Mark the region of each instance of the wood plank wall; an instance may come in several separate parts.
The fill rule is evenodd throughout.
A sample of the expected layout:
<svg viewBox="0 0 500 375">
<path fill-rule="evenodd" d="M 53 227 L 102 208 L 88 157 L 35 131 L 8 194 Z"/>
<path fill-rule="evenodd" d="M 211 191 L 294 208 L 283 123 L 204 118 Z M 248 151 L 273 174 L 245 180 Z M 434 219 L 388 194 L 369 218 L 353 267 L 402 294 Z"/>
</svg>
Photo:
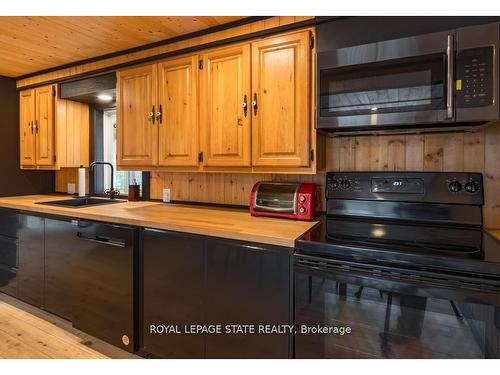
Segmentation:
<svg viewBox="0 0 500 375">
<path fill-rule="evenodd" d="M 55 192 L 63 193 L 67 193 L 67 184 L 71 183 L 75 184 L 75 191 L 78 192 L 78 168 L 63 168 L 55 171 Z M 87 168 L 86 177 L 86 191 L 89 192 L 89 171 Z"/>
<path fill-rule="evenodd" d="M 162 199 L 162 190 L 165 188 L 171 188 L 171 199 L 178 200 L 248 206 L 249 202 L 250 192 L 254 184 L 259 181 L 289 181 L 312 182 L 324 186 L 325 174 L 321 173 L 314 175 L 253 174 L 200 173 L 163 172 L 153 172 L 151 175 L 151 199 Z"/>
<path fill-rule="evenodd" d="M 420 135 L 405 135 L 365 136 L 327 139 L 326 169 L 334 171 L 418 171 L 478 172 L 483 173 L 485 188 L 485 198 L 484 217 L 485 225 L 489 228 L 500 228 L 500 122 L 473 133 L 451 133 Z"/>
<path fill-rule="evenodd" d="M 326 171 L 462 171 L 484 173 L 485 199 L 484 215 L 485 225 L 489 228 L 500 228 L 500 122 L 474 133 L 451 133 L 420 135 L 391 135 L 330 138 L 326 140 Z M 171 188 L 172 199 L 176 200 L 237 205 L 248 205 L 249 194 L 254 183 L 261 180 L 270 181 L 289 181 L 314 182 L 323 187 L 325 183 L 325 172 L 320 172 L 315 175 L 242 174 L 165 172 L 151 172 L 151 199 L 162 199 L 162 188 Z M 77 169 L 68 168 L 56 172 L 56 191 L 65 193 L 68 182 L 76 182 Z"/>
<path fill-rule="evenodd" d="M 326 171 L 423 171 L 478 172 L 483 173 L 485 186 L 485 200 L 484 215 L 485 225 L 489 228 L 500 228 L 500 122 L 473 133 L 452 133 L 417 135 L 386 135 L 331 138 L 327 139 L 326 154 Z M 254 183 L 260 180 L 314 182 L 323 187 L 325 183 L 325 173 L 321 172 L 315 175 L 229 174 L 177 173 L 153 172 L 151 176 L 151 199 L 162 199 L 162 188 L 171 188 L 172 199 L 190 201 L 242 205 L 248 205 L 249 193 Z"/>
</svg>

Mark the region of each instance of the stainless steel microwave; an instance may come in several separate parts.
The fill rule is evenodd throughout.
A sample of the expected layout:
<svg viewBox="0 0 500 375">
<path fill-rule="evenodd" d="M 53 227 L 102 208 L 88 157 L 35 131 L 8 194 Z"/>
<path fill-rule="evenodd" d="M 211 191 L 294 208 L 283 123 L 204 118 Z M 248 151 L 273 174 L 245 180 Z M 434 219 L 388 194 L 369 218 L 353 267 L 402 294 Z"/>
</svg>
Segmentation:
<svg viewBox="0 0 500 375">
<path fill-rule="evenodd" d="M 499 55 L 500 23 L 491 23 L 452 30 L 318 52 L 317 60 L 318 129 L 344 133 L 366 131 L 370 132 L 389 129 L 410 130 L 415 128 L 440 129 L 444 126 L 450 127 L 479 124 L 499 119 Z"/>
</svg>

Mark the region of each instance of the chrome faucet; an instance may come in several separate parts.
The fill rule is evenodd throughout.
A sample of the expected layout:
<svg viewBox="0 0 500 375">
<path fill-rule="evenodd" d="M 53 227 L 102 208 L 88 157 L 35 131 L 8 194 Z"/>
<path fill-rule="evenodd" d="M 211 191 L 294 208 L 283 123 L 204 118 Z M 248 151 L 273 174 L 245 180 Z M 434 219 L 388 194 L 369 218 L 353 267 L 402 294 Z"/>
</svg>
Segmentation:
<svg viewBox="0 0 500 375">
<path fill-rule="evenodd" d="M 120 194 L 119 191 L 114 189 L 114 168 L 112 164 L 108 162 L 100 161 L 95 161 L 90 164 L 89 169 L 90 167 L 90 179 L 91 177 L 90 186 L 90 195 L 92 196 L 94 192 L 93 193 L 94 185 L 94 166 L 97 165 L 108 165 L 111 169 L 111 188 L 104 191 L 105 194 L 109 196 L 112 200 Z"/>
</svg>

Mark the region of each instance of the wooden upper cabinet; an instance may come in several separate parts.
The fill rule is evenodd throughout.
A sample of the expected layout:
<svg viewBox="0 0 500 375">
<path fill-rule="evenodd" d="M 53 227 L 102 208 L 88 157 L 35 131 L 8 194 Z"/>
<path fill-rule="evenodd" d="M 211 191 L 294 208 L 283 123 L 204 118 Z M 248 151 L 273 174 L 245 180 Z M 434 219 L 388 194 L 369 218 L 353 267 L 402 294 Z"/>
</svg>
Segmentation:
<svg viewBox="0 0 500 375">
<path fill-rule="evenodd" d="M 35 90 L 36 114 L 35 126 L 36 140 L 36 164 L 39 166 L 51 166 L 55 164 L 55 120 L 54 116 L 55 90 L 55 86 L 44 86 Z"/>
<path fill-rule="evenodd" d="M 117 103 L 118 101 L 117 122 L 117 165 L 122 166 L 153 166 L 158 164 L 158 128 L 155 121 L 156 108 L 153 107 L 157 101 L 156 64 L 127 69 L 118 72 Z"/>
<path fill-rule="evenodd" d="M 35 116 L 35 89 L 22 91 L 20 93 L 20 163 L 22 167 L 32 167 L 36 165 L 36 145 L 35 141 L 36 137 L 34 132 Z"/>
<path fill-rule="evenodd" d="M 252 43 L 252 100 L 256 100 L 256 111 L 252 110 L 253 121 L 252 150 L 253 165 L 273 167 L 279 166 L 294 167 L 308 167 L 310 159 L 310 102 L 311 98 L 310 79 L 310 31 L 304 31 L 296 33 L 266 39 Z"/>
<path fill-rule="evenodd" d="M 203 66 L 201 84 L 201 97 L 202 146 L 204 153 L 204 166 L 226 166 L 245 167 L 251 165 L 251 111 L 250 104 L 251 100 L 250 81 L 250 44 L 245 44 L 211 51 L 202 56 Z M 245 109 L 243 103 L 248 103 Z"/>
<path fill-rule="evenodd" d="M 160 114 L 156 119 L 159 130 L 158 151 L 159 160 L 157 165 L 164 166 L 198 166 L 198 160 L 199 145 L 198 106 L 198 55 L 181 58 L 158 63 L 158 74 L 159 110 Z"/>
<path fill-rule="evenodd" d="M 20 92 L 20 164 L 22 169 L 59 169 L 63 167 L 77 167 L 81 165 L 88 165 L 89 159 L 89 105 L 61 99 L 57 97 L 57 85 L 50 85 Z"/>
</svg>

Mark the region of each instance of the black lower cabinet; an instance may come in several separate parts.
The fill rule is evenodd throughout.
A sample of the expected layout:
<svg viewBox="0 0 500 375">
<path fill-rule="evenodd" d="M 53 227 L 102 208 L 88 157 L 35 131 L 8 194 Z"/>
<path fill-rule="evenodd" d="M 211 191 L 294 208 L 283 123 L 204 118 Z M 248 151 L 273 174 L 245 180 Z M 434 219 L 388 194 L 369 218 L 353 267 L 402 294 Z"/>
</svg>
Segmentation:
<svg viewBox="0 0 500 375">
<path fill-rule="evenodd" d="M 18 261 L 18 236 L 19 216 L 15 211 L 6 209 L 0 209 L 0 291 L 15 297 L 17 296 L 17 283 Z"/>
<path fill-rule="evenodd" d="M 43 307 L 44 303 L 44 217 L 21 214 L 19 216 L 18 239 L 18 270 L 17 277 L 18 291 L 17 295 L 19 299 L 38 307 Z"/>
<path fill-rule="evenodd" d="M 172 358 L 288 358 L 291 352 L 292 338 L 289 333 L 259 333 L 259 326 L 292 325 L 291 286 L 291 249 L 173 232 L 146 229 L 143 233 L 143 302 L 142 352 L 157 357 Z M 192 326 L 201 325 L 205 327 L 218 325 L 222 326 L 222 333 L 194 333 Z M 254 332 L 241 333 L 240 329 L 249 329 L 249 325 L 254 328 Z M 173 331 L 172 325 L 179 331 Z"/>
<path fill-rule="evenodd" d="M 234 333 L 206 336 L 206 358 L 286 358 L 290 356 L 293 336 L 285 330 L 280 333 L 272 331 L 272 327 L 292 324 L 290 287 L 291 279 L 290 269 L 292 249 L 219 239 L 207 241 L 207 252 L 206 319 L 209 324 L 221 324 L 229 329 L 248 326 L 254 327 L 254 333 Z M 266 333 L 259 333 L 259 328 L 266 329 Z"/>
<path fill-rule="evenodd" d="M 143 350 L 154 356 L 164 358 L 204 358 L 204 335 L 185 334 L 185 326 L 193 324 L 203 324 L 204 260 L 204 243 L 202 238 L 179 233 L 146 229 L 143 233 L 143 268 L 144 272 L 143 285 Z M 165 332 L 165 326 L 176 328 L 181 333 Z"/>
<path fill-rule="evenodd" d="M 17 238 L 4 237 L 0 235 L 0 291 L 15 297 L 17 296 L 17 277 L 18 267 L 17 263 L 18 243 Z"/>
<path fill-rule="evenodd" d="M 72 269 L 73 265 L 72 258 L 74 252 L 77 230 L 70 219 L 66 220 L 62 219 L 51 219 L 47 218 L 45 221 L 45 239 L 44 308 L 48 311 L 71 321 L 72 319 Z"/>
<path fill-rule="evenodd" d="M 73 278 L 72 319 L 74 327 L 123 349 L 131 352 L 135 351 L 136 333 L 134 319 L 136 307 L 134 300 L 134 276 L 136 271 L 134 267 L 135 249 L 137 248 L 138 230 L 131 227 L 84 221 L 79 220 L 73 248 Z"/>
</svg>

